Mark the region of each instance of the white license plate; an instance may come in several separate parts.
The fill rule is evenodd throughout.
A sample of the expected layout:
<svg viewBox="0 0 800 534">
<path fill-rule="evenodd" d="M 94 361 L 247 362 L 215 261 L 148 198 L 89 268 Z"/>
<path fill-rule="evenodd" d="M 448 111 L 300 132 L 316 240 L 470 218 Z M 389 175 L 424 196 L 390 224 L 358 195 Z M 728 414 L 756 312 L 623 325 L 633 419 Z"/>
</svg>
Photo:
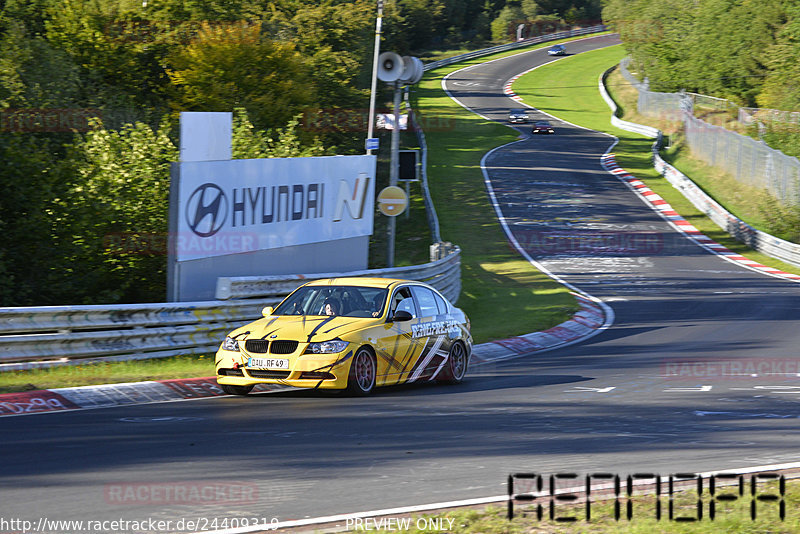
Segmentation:
<svg viewBox="0 0 800 534">
<path fill-rule="evenodd" d="M 289 370 L 289 359 L 263 358 L 248 358 L 247 368 L 248 367 L 270 369 L 276 369 Z"/>
</svg>

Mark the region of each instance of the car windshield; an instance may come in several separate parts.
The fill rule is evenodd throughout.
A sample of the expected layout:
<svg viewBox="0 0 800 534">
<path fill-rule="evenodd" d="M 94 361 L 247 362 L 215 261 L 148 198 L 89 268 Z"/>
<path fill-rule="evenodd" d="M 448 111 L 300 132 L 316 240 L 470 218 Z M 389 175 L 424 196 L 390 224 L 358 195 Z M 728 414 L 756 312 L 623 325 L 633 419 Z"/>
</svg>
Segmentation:
<svg viewBox="0 0 800 534">
<path fill-rule="evenodd" d="M 550 123 L 546 121 L 539 121 L 535 122 L 536 127 L 537 126 L 548 127 L 550 126 Z"/>
<path fill-rule="evenodd" d="M 382 288 L 351 286 L 326 286 L 303 286 L 292 293 L 273 311 L 271 315 L 308 315 L 317 316 L 332 315 L 352 317 L 374 317 L 382 315 L 383 308 L 386 300 L 387 290 Z"/>
<path fill-rule="evenodd" d="M 526 110 L 522 109 L 511 109 L 509 113 L 513 115 L 524 115 L 526 114 Z"/>
</svg>

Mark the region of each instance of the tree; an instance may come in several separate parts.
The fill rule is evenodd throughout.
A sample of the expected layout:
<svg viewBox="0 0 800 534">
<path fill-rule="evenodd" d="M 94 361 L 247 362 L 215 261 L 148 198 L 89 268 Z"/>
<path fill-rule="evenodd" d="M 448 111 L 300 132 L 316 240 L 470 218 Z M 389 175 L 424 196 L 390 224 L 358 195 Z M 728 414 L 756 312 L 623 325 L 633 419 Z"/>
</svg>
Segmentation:
<svg viewBox="0 0 800 534">
<path fill-rule="evenodd" d="M 504 41 L 508 40 L 510 36 L 514 34 L 516 23 L 522 23 L 527 20 L 524 13 L 518 4 L 504 6 L 496 18 L 491 22 L 491 29 L 492 39 L 496 41 Z"/>
<path fill-rule="evenodd" d="M 256 130 L 243 108 L 238 108 L 235 112 L 233 120 L 232 145 L 232 158 L 237 159 L 248 159 L 286 157 L 305 157 L 326 155 L 326 149 L 317 139 L 309 145 L 304 145 L 297 134 L 297 128 L 299 124 L 299 116 L 294 118 L 283 128 L 267 131 Z"/>
<path fill-rule="evenodd" d="M 238 107 L 245 107 L 257 128 L 266 129 L 285 124 L 315 100 L 313 73 L 307 61 L 298 53 L 294 44 L 274 41 L 261 35 L 261 24 L 242 24 L 215 26 L 205 24 L 190 44 L 176 52 L 169 60 L 168 74 L 175 87 L 175 95 L 172 104 L 175 109 L 198 111 L 228 111 Z"/>
<path fill-rule="evenodd" d="M 800 93 L 798 89 L 800 85 L 800 6 L 793 5 L 786 9 L 787 20 L 777 32 L 775 43 L 767 48 L 762 58 L 768 69 L 760 94 L 756 97 L 759 106 L 787 110 L 800 110 Z"/>
<path fill-rule="evenodd" d="M 156 130 L 142 123 L 125 126 L 118 131 L 110 131 L 95 122 L 95 128 L 76 144 L 77 180 L 62 202 L 64 222 L 71 240 L 71 274 L 75 291 L 84 301 L 108 303 L 121 302 L 157 302 L 164 299 L 166 291 L 167 212 L 170 176 L 170 163 L 178 160 L 178 151 L 170 137 L 170 123 L 165 119 Z"/>
<path fill-rule="evenodd" d="M 59 205 L 70 186 L 71 170 L 58 143 L 41 134 L 2 132 L 0 136 L 0 158 L 4 165 L 0 178 L 0 230 L 2 234 L 0 241 L 0 306 L 19 306 L 63 303 L 58 300 L 67 292 L 60 282 L 64 281 L 63 272 L 71 266 L 64 254 L 60 238 L 63 222 L 59 215 Z"/>
</svg>

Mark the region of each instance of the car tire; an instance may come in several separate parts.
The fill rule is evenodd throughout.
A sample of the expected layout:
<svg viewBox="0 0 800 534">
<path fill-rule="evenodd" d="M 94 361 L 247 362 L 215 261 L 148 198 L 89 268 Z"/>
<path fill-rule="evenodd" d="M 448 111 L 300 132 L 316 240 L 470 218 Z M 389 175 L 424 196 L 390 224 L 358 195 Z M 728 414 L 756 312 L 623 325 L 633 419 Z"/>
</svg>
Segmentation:
<svg viewBox="0 0 800 534">
<path fill-rule="evenodd" d="M 350 369 L 346 391 L 350 396 L 366 396 L 370 394 L 374 388 L 376 383 L 377 367 L 376 360 L 371 350 L 366 347 L 362 347 L 354 354 Z"/>
<path fill-rule="evenodd" d="M 454 342 L 449 351 L 447 361 L 440 373 L 440 377 L 436 379 L 438 382 L 450 384 L 458 384 L 462 382 L 467 370 L 468 362 L 467 352 L 464 345 L 459 342 Z"/>
<path fill-rule="evenodd" d="M 250 393 L 254 386 L 253 385 L 245 386 L 229 385 L 223 384 L 219 384 L 221 388 L 226 394 L 233 395 L 238 395 L 242 396 L 246 395 Z"/>
</svg>

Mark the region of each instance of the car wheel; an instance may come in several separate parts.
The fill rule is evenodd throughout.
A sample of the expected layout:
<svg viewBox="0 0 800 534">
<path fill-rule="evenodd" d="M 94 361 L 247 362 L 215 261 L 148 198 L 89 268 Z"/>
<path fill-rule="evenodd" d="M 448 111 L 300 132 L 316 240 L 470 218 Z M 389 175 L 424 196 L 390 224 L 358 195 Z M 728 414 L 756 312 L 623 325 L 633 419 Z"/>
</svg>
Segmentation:
<svg viewBox="0 0 800 534">
<path fill-rule="evenodd" d="M 254 386 L 252 385 L 248 386 L 244 386 L 230 385 L 220 384 L 221 389 L 226 393 L 232 395 L 246 395 L 250 393 Z"/>
<path fill-rule="evenodd" d="M 452 384 L 457 384 L 461 383 L 466 373 L 468 362 L 466 350 L 462 343 L 457 342 L 452 345 L 448 355 L 448 359 L 437 381 Z"/>
<path fill-rule="evenodd" d="M 356 396 L 365 396 L 370 394 L 375 387 L 377 370 L 375 357 L 369 349 L 362 347 L 356 353 L 351 364 L 348 378 L 347 389 L 348 394 Z"/>
</svg>

